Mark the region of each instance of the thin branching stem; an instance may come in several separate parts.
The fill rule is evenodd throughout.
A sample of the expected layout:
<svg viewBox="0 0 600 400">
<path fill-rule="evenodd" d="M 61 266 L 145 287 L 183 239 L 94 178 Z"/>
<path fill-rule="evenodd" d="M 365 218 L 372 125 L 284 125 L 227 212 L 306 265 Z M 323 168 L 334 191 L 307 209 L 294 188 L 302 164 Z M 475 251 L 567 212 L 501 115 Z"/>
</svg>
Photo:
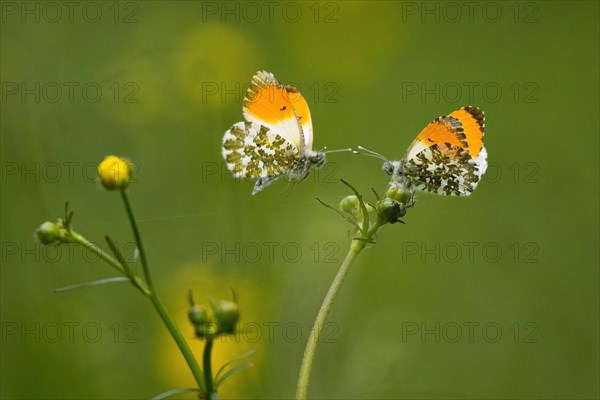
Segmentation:
<svg viewBox="0 0 600 400">
<path fill-rule="evenodd" d="M 120 191 L 122 199 L 124 203 L 135 239 L 137 248 L 139 253 L 140 259 L 144 273 L 145 280 L 151 292 L 154 292 L 154 288 L 147 261 L 144 249 L 142 243 L 140 234 L 133 213 L 125 188 L 122 188 Z"/>
<path fill-rule="evenodd" d="M 95 244 L 89 241 L 84 237 L 76 232 L 70 231 L 72 241 L 76 243 L 81 245 L 89 250 L 107 263 L 114 268 L 123 275 L 127 275 L 124 269 L 116 259 L 105 252 L 101 248 Z"/>
<path fill-rule="evenodd" d="M 153 285 L 151 276 L 146 257 L 142 244 L 141 238 L 134 215 L 127 196 L 125 189 L 120 190 L 134 235 L 146 281 L 150 294 L 149 298 L 178 346 L 188 365 L 201 391 L 206 392 L 204 377 L 202 371 L 189 346 L 177 326 L 164 306 Z"/>
<path fill-rule="evenodd" d="M 353 239 L 351 243 L 350 248 L 335 278 L 330 287 L 318 313 L 305 349 L 300 371 L 296 395 L 296 400 L 306 400 L 312 367 L 317 346 L 320 339 L 325 322 L 337 295 L 349 271 L 351 266 L 364 248 L 373 238 L 381 226 L 379 223 L 375 223 L 362 237 Z"/>
<path fill-rule="evenodd" d="M 212 337 L 208 337 L 206 340 L 203 357 L 203 361 L 204 373 L 206 388 L 206 397 L 211 400 L 217 400 L 218 398 L 215 388 L 213 379 L 211 363 L 212 348 L 214 342 Z"/>
</svg>

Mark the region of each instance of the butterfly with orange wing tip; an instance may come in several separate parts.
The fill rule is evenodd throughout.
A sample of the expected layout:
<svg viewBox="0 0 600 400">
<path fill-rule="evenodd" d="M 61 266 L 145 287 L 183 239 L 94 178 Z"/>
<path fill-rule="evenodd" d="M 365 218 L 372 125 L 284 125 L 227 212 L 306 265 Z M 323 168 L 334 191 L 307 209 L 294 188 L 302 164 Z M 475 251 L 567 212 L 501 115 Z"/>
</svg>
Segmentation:
<svg viewBox="0 0 600 400">
<path fill-rule="evenodd" d="M 233 125 L 223 136 L 222 154 L 228 168 L 236 178 L 257 178 L 252 194 L 258 193 L 281 176 L 286 176 L 291 183 L 298 182 L 306 178 L 312 169 L 321 167 L 326 163 L 325 152 L 312 150 L 313 132 L 310 112 L 307 102 L 296 87 L 280 84 L 272 73 L 260 70 L 253 77 L 243 102 L 243 113 L 246 120 Z"/>
<path fill-rule="evenodd" d="M 416 191 L 429 192 L 441 195 L 449 195 L 468 196 L 474 191 L 487 168 L 487 152 L 483 144 L 485 123 L 484 112 L 477 107 L 467 106 L 455 111 L 447 116 L 438 117 L 423 129 L 411 144 L 403 157 L 398 161 L 388 160 L 379 154 L 360 147 L 375 156 L 385 160 L 382 169 L 391 176 L 390 187 L 402 188 L 412 194 Z"/>
</svg>

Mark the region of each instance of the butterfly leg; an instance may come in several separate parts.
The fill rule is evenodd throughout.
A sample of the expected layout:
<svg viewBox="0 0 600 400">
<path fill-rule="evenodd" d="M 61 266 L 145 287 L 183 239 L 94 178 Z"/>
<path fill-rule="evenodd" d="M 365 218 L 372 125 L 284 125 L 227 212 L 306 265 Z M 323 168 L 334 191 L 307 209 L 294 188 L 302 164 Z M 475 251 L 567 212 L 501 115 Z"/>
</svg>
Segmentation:
<svg viewBox="0 0 600 400">
<path fill-rule="evenodd" d="M 256 181 L 252 194 L 253 195 L 257 194 L 259 192 L 265 188 L 281 176 L 279 175 L 270 175 L 272 176 L 261 177 Z"/>
</svg>

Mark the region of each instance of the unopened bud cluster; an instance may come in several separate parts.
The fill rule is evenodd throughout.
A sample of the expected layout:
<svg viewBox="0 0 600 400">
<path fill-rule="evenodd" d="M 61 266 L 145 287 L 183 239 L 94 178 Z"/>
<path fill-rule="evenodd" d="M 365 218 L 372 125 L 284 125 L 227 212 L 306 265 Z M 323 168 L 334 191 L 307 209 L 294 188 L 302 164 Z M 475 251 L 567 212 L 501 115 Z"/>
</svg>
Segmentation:
<svg viewBox="0 0 600 400">
<path fill-rule="evenodd" d="M 413 201 L 414 193 L 408 189 L 405 185 L 399 184 L 390 184 L 386 192 L 386 198 L 390 199 L 397 202 L 404 204 L 406 206 L 410 206 Z"/>
<path fill-rule="evenodd" d="M 394 223 L 399 222 L 401 217 L 403 217 L 406 213 L 406 206 L 405 204 L 392 199 L 386 197 L 378 202 L 376 206 L 379 219 L 386 223 Z"/>
<path fill-rule="evenodd" d="M 414 192 L 408 188 L 405 184 L 399 183 L 390 183 L 386 192 L 385 198 L 381 200 L 377 203 L 377 210 L 379 218 L 386 222 L 392 223 L 399 222 L 401 217 L 403 217 L 406 213 L 408 208 L 414 206 Z"/>
<path fill-rule="evenodd" d="M 201 338 L 214 337 L 221 334 L 230 334 L 235 333 L 240 317 L 238 304 L 234 301 L 228 300 L 220 300 L 215 303 L 210 302 L 212 313 L 210 314 L 206 308 L 200 305 L 195 304 L 192 299 L 190 310 L 188 314 L 190 322 L 194 325 L 196 336 Z"/>
<path fill-rule="evenodd" d="M 399 222 L 401 217 L 405 216 L 407 208 L 413 206 L 413 193 L 402 185 L 390 185 L 386 192 L 386 196 L 376 202 L 374 206 L 364 202 L 364 207 L 369 215 L 370 221 L 375 221 L 380 225 Z M 349 216 L 360 225 L 364 221 L 362 202 L 356 195 L 351 195 L 342 199 L 339 205 L 340 211 Z"/>
</svg>

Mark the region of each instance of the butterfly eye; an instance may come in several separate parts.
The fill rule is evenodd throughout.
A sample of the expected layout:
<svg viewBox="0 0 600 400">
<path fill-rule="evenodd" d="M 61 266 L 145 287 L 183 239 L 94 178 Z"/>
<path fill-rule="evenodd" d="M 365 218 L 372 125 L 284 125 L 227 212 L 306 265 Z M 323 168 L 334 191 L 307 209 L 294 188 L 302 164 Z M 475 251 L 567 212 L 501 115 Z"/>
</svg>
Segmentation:
<svg viewBox="0 0 600 400">
<path fill-rule="evenodd" d="M 392 163 L 388 161 L 387 161 L 383 164 L 382 168 L 385 173 L 389 175 L 392 175 L 393 173 L 394 167 Z"/>
<path fill-rule="evenodd" d="M 317 154 L 309 157 L 308 158 L 309 163 L 314 165 L 316 167 L 320 167 L 325 164 L 325 159 L 324 154 L 320 153 Z"/>
</svg>

